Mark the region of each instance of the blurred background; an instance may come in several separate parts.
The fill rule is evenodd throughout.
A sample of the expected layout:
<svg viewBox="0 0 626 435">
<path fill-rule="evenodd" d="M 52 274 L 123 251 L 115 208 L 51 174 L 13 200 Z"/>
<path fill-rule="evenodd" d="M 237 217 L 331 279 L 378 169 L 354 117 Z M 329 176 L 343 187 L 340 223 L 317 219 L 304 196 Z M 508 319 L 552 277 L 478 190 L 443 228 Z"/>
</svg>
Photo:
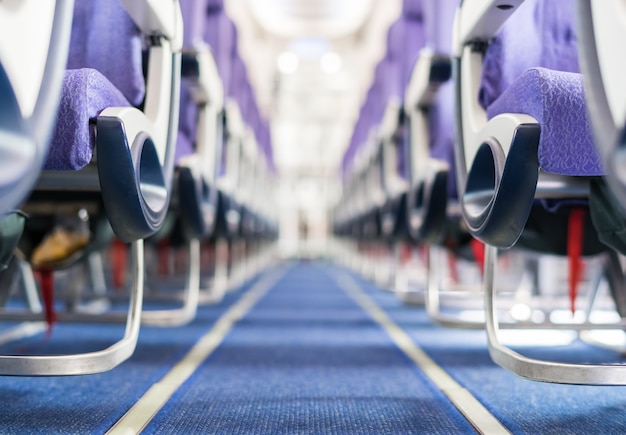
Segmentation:
<svg viewBox="0 0 626 435">
<path fill-rule="evenodd" d="M 280 220 L 280 247 L 282 256 L 318 256 L 324 252 L 329 234 L 330 211 L 339 199 L 341 192 L 340 165 L 368 88 L 372 83 L 375 66 L 385 53 L 386 35 L 389 26 L 401 13 L 401 1 L 395 0 L 226 0 L 226 8 L 239 31 L 239 49 L 246 64 L 261 112 L 270 121 L 274 158 L 280 181 L 277 197 Z"/>
</svg>

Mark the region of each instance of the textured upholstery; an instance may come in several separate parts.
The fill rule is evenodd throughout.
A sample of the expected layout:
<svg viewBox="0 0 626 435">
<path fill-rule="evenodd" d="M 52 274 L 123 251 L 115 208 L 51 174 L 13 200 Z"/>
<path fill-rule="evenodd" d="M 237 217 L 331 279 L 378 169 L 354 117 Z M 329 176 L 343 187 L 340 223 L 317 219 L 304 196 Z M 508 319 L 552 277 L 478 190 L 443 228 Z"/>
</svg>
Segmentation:
<svg viewBox="0 0 626 435">
<path fill-rule="evenodd" d="M 92 157 L 95 137 L 90 121 L 96 117 L 103 109 L 113 106 L 131 106 L 123 95 L 109 80 L 96 70 L 86 68 L 65 71 L 60 106 L 52 143 L 44 169 L 53 170 L 77 170 L 87 165 Z"/>
<path fill-rule="evenodd" d="M 121 4 L 119 0 L 79 0 L 75 1 L 71 38 L 71 42 L 66 69 L 87 68 L 98 69 L 113 85 L 119 89 L 130 103 L 137 105 L 142 102 L 145 92 L 145 84 L 142 67 L 142 42 L 139 31 Z"/>
<path fill-rule="evenodd" d="M 485 107 L 489 118 L 501 113 L 524 113 L 535 117 L 541 126 L 541 133 L 538 153 L 540 166 L 545 171 L 562 175 L 581 176 L 595 176 L 604 174 L 595 150 L 586 111 L 582 80 L 579 72 L 575 31 L 574 1 L 570 0 L 562 1 L 531 0 L 524 3 L 505 25 L 488 48 L 484 58 L 483 73 L 479 97 L 480 103 Z"/>
<path fill-rule="evenodd" d="M 533 116 L 541 125 L 541 133 L 538 153 L 540 166 L 545 171 L 562 175 L 595 176 L 604 174 L 595 150 L 590 124 L 585 105 L 582 78 L 580 74 L 563 72 L 541 68 L 532 68 L 519 77 L 488 109 L 488 118 L 503 113 L 524 113 Z"/>
<path fill-rule="evenodd" d="M 75 2 L 69 55 L 63 84 L 60 108 L 48 157 L 43 169 L 56 170 L 79 170 L 90 162 L 94 146 L 94 134 L 90 122 L 106 107 L 137 105 L 142 102 L 145 92 L 145 83 L 142 70 L 142 44 L 139 31 L 126 12 L 119 0 L 79 0 Z"/>
<path fill-rule="evenodd" d="M 510 18 L 487 48 L 483 63 L 483 72 L 479 94 L 479 102 L 486 108 L 525 71 L 533 67 L 540 67 L 569 72 L 579 72 L 575 32 L 574 1 L 526 0 Z"/>
</svg>

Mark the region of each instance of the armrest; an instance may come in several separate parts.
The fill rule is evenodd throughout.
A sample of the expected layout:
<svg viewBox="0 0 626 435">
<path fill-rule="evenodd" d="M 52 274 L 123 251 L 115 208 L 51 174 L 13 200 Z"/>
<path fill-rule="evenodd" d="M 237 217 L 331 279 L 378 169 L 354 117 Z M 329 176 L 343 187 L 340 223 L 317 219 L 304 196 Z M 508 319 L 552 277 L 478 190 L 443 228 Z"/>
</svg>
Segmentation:
<svg viewBox="0 0 626 435">
<path fill-rule="evenodd" d="M 432 105 L 437 91 L 443 83 L 447 82 L 451 78 L 452 72 L 452 64 L 449 56 L 435 53 L 430 48 L 425 48 L 420 51 L 418 59 L 414 66 L 405 96 L 405 109 L 407 113 L 418 108 L 424 108 Z"/>
<path fill-rule="evenodd" d="M 178 1 L 169 0 L 158 2 L 154 0 L 136 1 L 122 0 L 126 10 L 147 38 L 149 52 L 147 69 L 146 90 L 143 111 L 133 108 L 110 107 L 101 112 L 97 119 L 98 128 L 97 143 L 113 152 L 99 153 L 97 159 L 104 202 L 109 212 L 112 228 L 122 240 L 130 241 L 149 236 L 159 229 L 167 212 L 173 178 L 175 149 L 178 127 L 182 33 L 182 17 Z M 135 183 L 137 190 L 131 199 L 126 198 L 120 173 L 123 163 L 129 183 Z M 121 147 L 113 151 L 114 146 Z"/>
<path fill-rule="evenodd" d="M 165 37 L 170 43 L 174 51 L 181 50 L 183 39 L 183 34 L 182 17 L 178 0 L 121 0 L 128 13 L 144 35 L 157 35 Z"/>
<path fill-rule="evenodd" d="M 458 192 L 464 192 L 467 179 L 467 173 L 481 144 L 480 132 L 487 123 L 487 117 L 483 108 L 479 105 L 478 98 L 483 57 L 482 48 L 487 41 L 495 35 L 500 28 L 521 4 L 524 0 L 511 0 L 503 4 L 501 0 L 464 0 L 458 10 L 455 18 L 453 42 L 456 87 L 457 113 L 456 118 L 457 130 L 462 132 L 457 142 L 456 158 Z"/>
<path fill-rule="evenodd" d="M 457 14 L 455 26 L 454 45 L 453 49 L 456 56 L 460 56 L 465 46 L 471 43 L 478 42 L 486 42 L 496 34 L 500 28 L 508 18 L 521 4 L 525 0 L 463 0 L 460 6 Z"/>
<path fill-rule="evenodd" d="M 428 132 L 428 114 L 427 109 L 433 105 L 438 92 L 442 85 L 450 79 L 452 71 L 452 64 L 449 56 L 435 53 L 430 48 L 425 48 L 420 51 L 418 59 L 415 63 L 405 97 L 405 109 L 410 125 L 410 158 L 409 167 L 411 183 L 413 184 L 421 180 L 426 175 L 425 168 L 430 160 L 430 142 Z"/>
<path fill-rule="evenodd" d="M 178 80 L 180 68 L 177 64 L 181 59 L 174 59 L 175 55 L 181 51 L 183 38 L 183 29 L 182 16 L 178 0 L 122 0 L 125 9 L 144 35 L 149 37 L 160 36 L 163 40 L 151 41 L 146 88 L 145 107 L 144 111 L 149 120 L 156 126 L 155 140 L 162 162 L 168 160 L 166 155 L 167 143 L 174 144 L 177 127 L 177 121 L 172 133 L 170 128 L 172 112 L 178 112 L 178 100 L 177 95 L 179 84 Z M 167 173 L 166 179 L 172 178 Z"/>
</svg>

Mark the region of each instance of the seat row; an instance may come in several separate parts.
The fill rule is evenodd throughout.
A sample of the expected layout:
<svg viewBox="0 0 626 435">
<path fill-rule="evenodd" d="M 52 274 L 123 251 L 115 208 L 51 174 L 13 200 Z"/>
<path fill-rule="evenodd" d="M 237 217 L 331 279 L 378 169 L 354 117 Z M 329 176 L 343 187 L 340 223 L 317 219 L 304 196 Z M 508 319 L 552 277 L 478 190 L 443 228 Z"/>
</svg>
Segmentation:
<svg viewBox="0 0 626 435">
<path fill-rule="evenodd" d="M 625 384 L 625 373 L 622 365 L 567 364 L 531 358 L 502 344 L 500 328 L 528 329 L 550 328 L 580 330 L 624 329 L 623 225 L 624 220 L 623 181 L 618 174 L 621 161 L 621 85 L 616 78 L 621 67 L 611 49 L 626 23 L 619 21 L 624 6 L 583 0 L 558 2 L 539 0 L 430 1 L 404 0 L 401 17 L 390 27 L 386 54 L 378 65 L 343 163 L 344 193 L 334 215 L 334 231 L 343 241 L 341 255 L 345 261 L 360 268 L 374 256 L 379 266 L 381 256 L 392 259 L 382 279 L 416 268 L 415 261 L 402 271 L 400 243 L 423 247 L 425 303 L 437 321 L 448 326 L 485 327 L 489 339 L 490 353 L 495 362 L 525 377 L 548 382 L 591 384 Z M 435 253 L 442 250 L 451 258 L 463 257 L 475 265 L 484 300 L 474 322 L 459 317 L 452 318 L 439 311 L 442 296 L 451 289 L 475 295 L 475 285 L 450 286 L 450 281 L 462 284 L 456 259 L 448 264 L 449 276 L 443 281 Z M 594 321 L 593 311 L 602 305 L 597 291 L 605 282 L 610 290 L 609 309 L 601 312 L 602 322 Z M 564 273 L 544 266 L 556 256 L 565 257 Z M 552 312 L 565 309 L 572 313 L 568 320 L 554 322 Z M 600 18 L 610 15 L 610 30 L 598 25 Z M 578 293 L 586 291 L 590 301 L 584 308 Z M 617 90 L 606 93 L 611 83 Z M 595 37 L 600 26 L 603 37 Z"/>
<path fill-rule="evenodd" d="M 220 0 L 170 0 L 157 3 L 140 0 L 62 0 L 46 2 L 45 11 L 37 1 L 26 1 L 20 9 L 0 5 L 0 19 L 4 23 L 1 61 L 3 102 L 0 150 L 4 153 L 0 200 L 1 213 L 2 308 L 0 319 L 12 322 L 46 320 L 49 332 L 56 321 L 126 324 L 124 337 L 104 350 L 80 354 L 32 356 L 0 355 L 0 373 L 15 375 L 58 375 L 95 373 L 113 368 L 134 353 L 140 322 L 161 325 L 181 324 L 193 319 L 198 302 L 218 302 L 226 290 L 259 272 L 271 256 L 259 253 L 271 246 L 277 230 L 271 194 L 275 176 L 268 122 L 261 114 L 237 46 L 237 31 Z M 182 284 L 161 285 L 171 303 L 167 309 L 143 310 L 145 280 L 154 264 L 143 256 L 168 254 L 168 247 L 184 246 L 182 259 L 187 265 Z M 126 273 L 130 272 L 126 292 L 110 292 L 109 287 L 124 286 Z M 113 309 L 122 294 L 126 294 L 125 312 Z M 202 263 L 207 252 L 213 260 Z M 131 245 L 130 265 L 126 250 Z"/>
</svg>

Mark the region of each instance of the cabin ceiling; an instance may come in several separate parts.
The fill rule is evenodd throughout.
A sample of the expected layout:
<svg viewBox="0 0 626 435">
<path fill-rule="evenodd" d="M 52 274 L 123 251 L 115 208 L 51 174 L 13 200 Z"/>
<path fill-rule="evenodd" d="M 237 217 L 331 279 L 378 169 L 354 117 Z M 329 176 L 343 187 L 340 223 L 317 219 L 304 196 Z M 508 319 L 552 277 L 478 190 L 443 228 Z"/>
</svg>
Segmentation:
<svg viewBox="0 0 626 435">
<path fill-rule="evenodd" d="M 400 13 L 400 0 L 229 0 L 225 6 L 240 32 L 239 44 L 262 112 L 271 121 L 275 161 L 282 178 L 295 179 L 306 178 L 308 184 L 313 179 L 326 180 L 337 175 L 341 159 L 350 139 L 362 100 L 371 82 L 375 65 L 384 54 L 387 28 Z"/>
</svg>

